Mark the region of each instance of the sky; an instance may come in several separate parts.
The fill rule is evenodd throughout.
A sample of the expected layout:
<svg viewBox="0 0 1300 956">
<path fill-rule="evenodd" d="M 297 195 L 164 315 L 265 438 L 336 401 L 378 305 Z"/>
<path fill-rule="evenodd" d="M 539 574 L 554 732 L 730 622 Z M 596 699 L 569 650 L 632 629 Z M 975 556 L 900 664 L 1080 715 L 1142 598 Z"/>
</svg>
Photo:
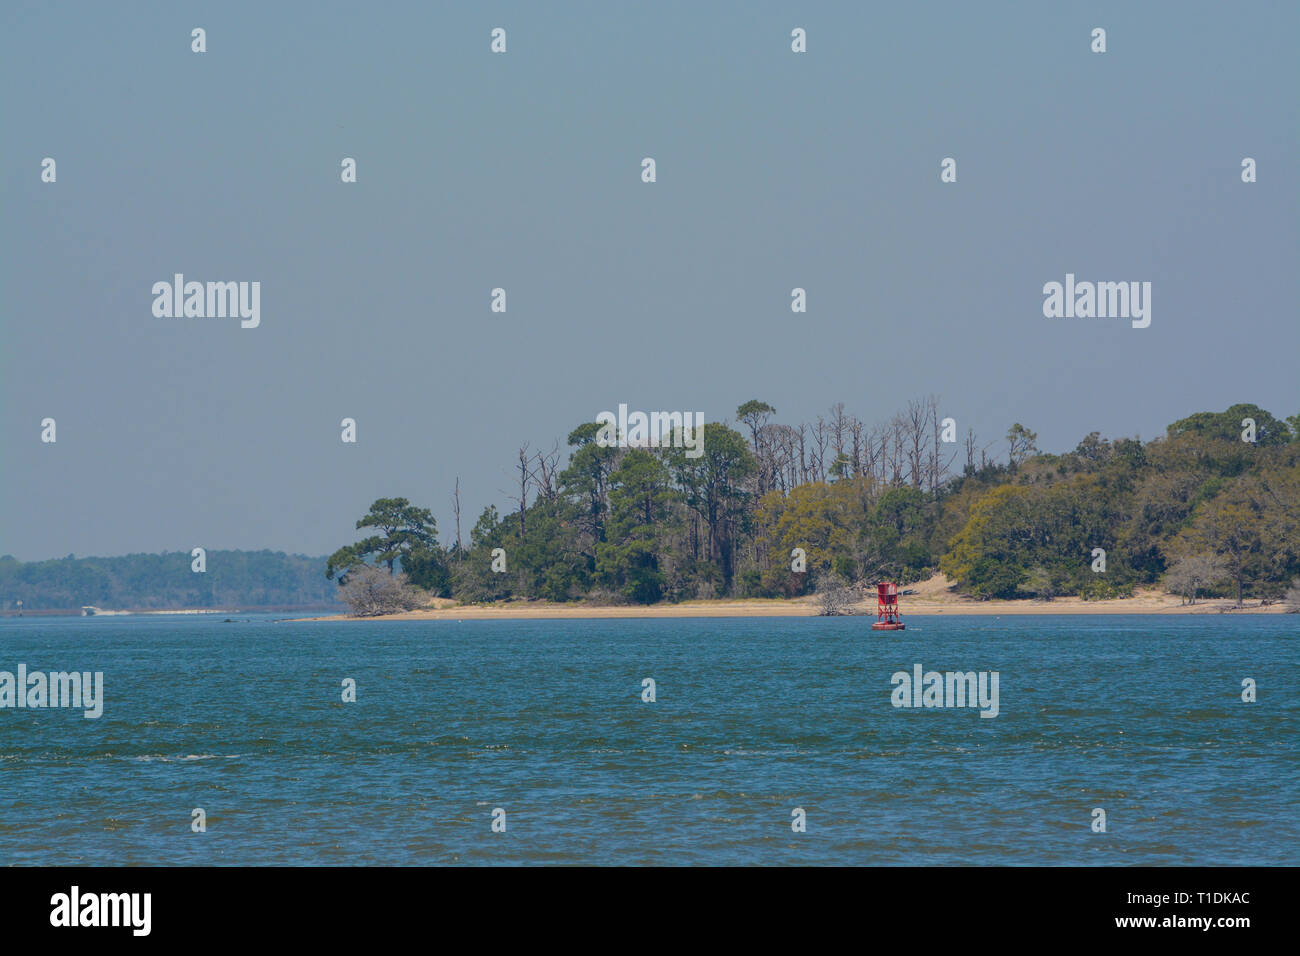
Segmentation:
<svg viewBox="0 0 1300 956">
<path fill-rule="evenodd" d="M 486 504 L 507 508 L 517 448 L 547 449 L 604 409 L 681 410 L 721 423 L 754 397 L 775 406 L 780 423 L 810 422 L 836 402 L 871 424 L 926 394 L 986 444 L 1023 421 L 1045 451 L 1069 451 L 1088 432 L 1149 439 L 1186 414 L 1253 401 L 1281 417 L 1300 411 L 1300 253 L 1298 4 L 1290 3 L 557 3 L 5 4 L 0 8 L 0 552 L 23 559 L 238 547 L 323 555 L 355 539 L 354 522 L 377 497 L 402 496 L 434 511 L 443 542 L 454 539 L 450 494 L 459 476 L 465 533 Z M 152 286 L 178 273 L 193 281 L 260 281 L 260 325 L 244 329 L 236 318 L 156 318 Z M 1121 318 L 1045 318 L 1043 285 L 1077 280 L 1151 282 L 1151 326 L 1138 330 Z M 956 159 L 957 182 L 940 182 L 943 158 Z M 807 313 L 790 311 L 794 287 L 806 289 Z M 490 311 L 492 288 L 506 289 L 506 312 Z M 1257 182 L 1241 182 L 1242 158 L 1256 160 Z M 341 442 L 342 419 L 357 421 L 357 442 Z M 343 158 L 356 159 L 357 182 L 341 182 Z M 806 30 L 807 53 L 791 52 L 794 28 Z M 206 53 L 191 51 L 193 28 L 206 30 Z M 506 53 L 490 51 L 495 27 L 506 30 Z M 655 159 L 657 181 L 642 182 L 642 158 Z M 1106 29 L 1106 53 L 1091 52 L 1095 27 Z M 56 419 L 56 442 L 41 441 L 44 418 Z M 56 182 L 41 181 L 44 158 L 56 160 Z"/>
</svg>

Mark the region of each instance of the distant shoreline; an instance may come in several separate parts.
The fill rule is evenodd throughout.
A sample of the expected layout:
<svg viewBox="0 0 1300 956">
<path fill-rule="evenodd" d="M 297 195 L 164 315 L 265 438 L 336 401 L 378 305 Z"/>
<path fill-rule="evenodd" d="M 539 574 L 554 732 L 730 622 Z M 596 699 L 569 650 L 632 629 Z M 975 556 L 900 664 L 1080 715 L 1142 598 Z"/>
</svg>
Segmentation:
<svg viewBox="0 0 1300 956">
<path fill-rule="evenodd" d="M 325 605 L 256 606 L 237 608 L 185 608 L 163 609 L 116 609 L 98 608 L 95 614 L 86 615 L 76 608 L 12 609 L 0 610 L 0 619 L 59 617 L 132 617 L 184 615 L 189 616 L 198 616 L 277 613 L 282 614 L 327 610 Z"/>
</svg>

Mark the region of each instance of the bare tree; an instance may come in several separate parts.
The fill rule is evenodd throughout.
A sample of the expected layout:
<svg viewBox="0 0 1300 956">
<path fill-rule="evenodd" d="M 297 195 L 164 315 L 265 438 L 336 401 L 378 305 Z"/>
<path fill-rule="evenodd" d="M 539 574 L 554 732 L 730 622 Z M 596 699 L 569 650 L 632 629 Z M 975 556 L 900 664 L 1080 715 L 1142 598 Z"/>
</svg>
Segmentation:
<svg viewBox="0 0 1300 956">
<path fill-rule="evenodd" d="M 801 423 L 798 429 L 799 475 L 799 480 L 794 484 L 800 484 L 807 483 L 810 479 L 810 471 L 807 459 L 807 426 Z"/>
<path fill-rule="evenodd" d="M 907 423 L 901 415 L 895 415 L 889 424 L 887 460 L 888 458 L 889 476 L 888 480 L 891 487 L 901 487 L 904 482 L 904 470 Z"/>
<path fill-rule="evenodd" d="M 852 451 L 853 473 L 855 477 L 867 473 L 866 462 L 867 453 L 864 444 L 864 424 L 858 419 L 852 416 L 849 428 L 852 441 Z"/>
<path fill-rule="evenodd" d="M 868 472 L 876 482 L 883 486 L 888 482 L 888 454 L 890 431 L 887 425 L 878 424 L 872 427 L 868 441 L 869 468 Z"/>
<path fill-rule="evenodd" d="M 844 411 L 845 407 L 843 402 L 837 402 L 830 409 L 831 419 L 830 423 L 831 441 L 835 461 L 843 462 L 845 455 L 845 441 L 848 428 L 848 422 Z"/>
<path fill-rule="evenodd" d="M 543 453 L 539 451 L 536 456 L 537 467 L 535 485 L 540 496 L 548 501 L 554 501 L 558 494 L 558 464 L 560 456 L 560 450 L 557 441 L 549 452 Z"/>
<path fill-rule="evenodd" d="M 533 480 L 534 476 L 530 466 L 531 458 L 528 453 L 529 443 L 525 444 L 519 448 L 517 469 L 519 473 L 518 495 L 507 496 L 518 505 L 518 509 L 521 539 L 526 535 L 526 513 L 528 489 Z"/>
<path fill-rule="evenodd" d="M 459 494 L 459 480 L 457 475 L 455 482 L 453 497 L 453 508 L 456 526 L 456 541 L 457 557 L 459 561 L 463 557 L 463 549 L 461 533 L 461 508 Z"/>
<path fill-rule="evenodd" d="M 925 400 L 912 400 L 900 417 L 905 435 L 907 460 L 911 484 L 918 488 L 922 486 L 928 440 L 929 408 Z"/>
<path fill-rule="evenodd" d="M 926 465 L 926 481 L 927 487 L 931 494 L 936 493 L 944 475 L 946 474 L 952 458 L 945 462 L 942 441 L 942 431 L 938 414 L 938 399 L 932 395 L 927 398 L 929 405 L 929 421 L 931 429 L 931 439 L 930 452 Z"/>
<path fill-rule="evenodd" d="M 960 452 L 955 446 L 950 456 L 944 454 L 942 436 L 942 423 L 938 415 L 940 399 L 932 394 L 928 399 L 932 436 L 931 452 L 927 470 L 928 485 L 931 493 L 935 494 L 948 478 L 952 466 Z"/>
<path fill-rule="evenodd" d="M 979 465 L 975 464 L 975 457 L 976 437 L 973 429 L 968 429 L 968 435 L 966 441 L 967 467 L 972 473 L 987 468 L 991 463 L 988 452 L 996 442 L 990 442 L 979 449 Z"/>
<path fill-rule="evenodd" d="M 777 424 L 766 426 L 764 433 L 766 445 L 772 460 L 771 472 L 775 480 L 775 485 L 784 495 L 798 483 L 797 464 L 795 457 L 797 432 L 789 426 Z"/>
<path fill-rule="evenodd" d="M 1172 563 L 1165 577 L 1165 586 L 1170 592 L 1180 595 L 1184 604 L 1195 604 L 1199 591 L 1205 590 L 1222 581 L 1228 576 L 1227 567 L 1218 556 L 1210 554 L 1191 554 L 1180 557 Z"/>
<path fill-rule="evenodd" d="M 830 437 L 829 430 L 824 419 L 820 415 L 812 429 L 813 444 L 812 475 L 812 480 L 819 482 L 825 480 L 825 459 L 828 441 Z"/>
</svg>

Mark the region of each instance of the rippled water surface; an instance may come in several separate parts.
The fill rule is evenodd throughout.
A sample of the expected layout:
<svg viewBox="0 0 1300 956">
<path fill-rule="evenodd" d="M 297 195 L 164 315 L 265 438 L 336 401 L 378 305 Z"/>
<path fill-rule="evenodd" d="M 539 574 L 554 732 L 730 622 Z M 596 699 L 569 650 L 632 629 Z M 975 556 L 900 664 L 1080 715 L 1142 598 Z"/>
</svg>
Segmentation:
<svg viewBox="0 0 1300 956">
<path fill-rule="evenodd" d="M 874 635 L 865 619 L 713 619 L 502 622 L 287 623 L 243 615 L 233 624 L 216 617 L 13 619 L 0 622 L 0 671 L 103 671 L 106 703 L 98 721 L 75 710 L 0 709 L 0 864 L 423 864 L 456 863 L 735 864 L 1300 864 L 1297 616 L 911 618 L 907 632 Z M 998 671 L 1000 714 L 983 720 L 975 709 L 901 709 L 891 706 L 891 675 L 919 663 L 928 671 Z M 1258 702 L 1241 702 L 1243 678 L 1258 682 Z M 191 833 L 191 811 L 206 810 L 208 832 Z M 791 832 L 791 810 L 806 810 L 807 833 Z M 356 680 L 357 702 L 341 702 L 343 679 Z M 1107 833 L 1089 829 L 1097 806 L 1107 813 Z M 506 810 L 506 833 L 492 832 L 492 810 Z M 657 701 L 642 702 L 642 679 L 656 681 Z"/>
</svg>

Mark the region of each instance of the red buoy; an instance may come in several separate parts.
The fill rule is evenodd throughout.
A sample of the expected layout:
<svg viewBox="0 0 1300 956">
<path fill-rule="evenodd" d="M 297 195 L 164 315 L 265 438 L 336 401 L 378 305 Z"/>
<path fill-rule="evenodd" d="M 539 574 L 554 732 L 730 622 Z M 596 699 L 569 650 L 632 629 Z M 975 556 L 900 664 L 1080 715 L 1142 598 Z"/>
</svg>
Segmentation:
<svg viewBox="0 0 1300 956">
<path fill-rule="evenodd" d="M 896 583 L 892 582 L 882 582 L 877 585 L 878 599 L 878 620 L 872 626 L 872 630 L 885 631 L 902 630 L 906 627 L 901 621 L 897 603 L 898 591 Z"/>
</svg>

